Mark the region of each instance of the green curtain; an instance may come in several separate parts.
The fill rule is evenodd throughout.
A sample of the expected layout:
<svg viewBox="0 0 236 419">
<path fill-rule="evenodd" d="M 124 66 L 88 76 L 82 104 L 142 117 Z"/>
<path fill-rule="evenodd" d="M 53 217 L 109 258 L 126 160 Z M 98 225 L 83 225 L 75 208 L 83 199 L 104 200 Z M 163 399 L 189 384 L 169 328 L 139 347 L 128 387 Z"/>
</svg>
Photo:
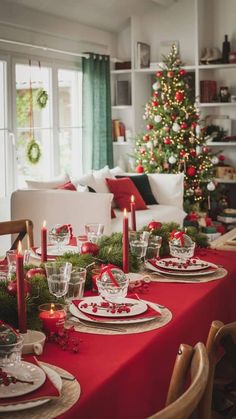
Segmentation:
<svg viewBox="0 0 236 419">
<path fill-rule="evenodd" d="M 94 169 L 99 169 L 107 165 L 113 167 L 112 127 L 111 108 L 110 70 L 110 61 L 109 56 L 90 53 L 88 58 L 82 58 L 83 82 L 83 127 L 82 131 L 83 147 L 83 166 L 84 172 Z"/>
</svg>

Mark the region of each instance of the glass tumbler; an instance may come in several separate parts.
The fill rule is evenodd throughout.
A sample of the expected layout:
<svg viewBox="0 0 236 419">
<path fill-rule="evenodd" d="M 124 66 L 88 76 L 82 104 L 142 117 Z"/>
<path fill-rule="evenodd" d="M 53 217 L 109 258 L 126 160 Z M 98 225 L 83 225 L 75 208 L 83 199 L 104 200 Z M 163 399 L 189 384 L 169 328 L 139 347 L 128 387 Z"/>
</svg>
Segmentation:
<svg viewBox="0 0 236 419">
<path fill-rule="evenodd" d="M 87 270 L 84 268 L 77 267 L 73 267 L 73 269 L 71 273 L 71 277 L 69 282 L 68 289 L 66 296 L 66 301 L 70 302 L 74 299 L 79 299 L 83 297 Z"/>
<path fill-rule="evenodd" d="M 154 259 L 159 257 L 160 250 L 162 242 L 162 237 L 160 236 L 151 236 L 149 239 L 148 245 L 146 253 L 146 259 Z"/>
</svg>

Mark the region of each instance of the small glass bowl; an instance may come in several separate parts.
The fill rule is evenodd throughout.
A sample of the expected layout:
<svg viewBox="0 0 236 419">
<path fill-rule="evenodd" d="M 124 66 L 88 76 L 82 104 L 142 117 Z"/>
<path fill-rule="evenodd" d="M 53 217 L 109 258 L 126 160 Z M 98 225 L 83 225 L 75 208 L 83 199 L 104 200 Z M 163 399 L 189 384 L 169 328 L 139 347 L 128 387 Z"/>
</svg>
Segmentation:
<svg viewBox="0 0 236 419">
<path fill-rule="evenodd" d="M 0 367 L 13 366 L 20 363 L 21 362 L 21 358 L 23 345 L 23 337 L 19 335 L 17 338 L 17 342 L 13 344 L 8 344 L 0 345 Z"/>
<path fill-rule="evenodd" d="M 195 244 L 194 241 L 191 245 L 187 246 L 181 246 L 173 244 L 174 243 L 169 242 L 170 253 L 173 257 L 185 260 L 192 258 L 194 255 L 195 248 Z"/>
<path fill-rule="evenodd" d="M 128 277 L 120 270 L 116 269 L 112 269 L 112 273 L 116 276 L 115 280 L 116 279 L 118 286 L 114 284 L 107 274 L 102 274 L 101 279 L 97 279 L 96 282 L 98 290 L 98 292 L 103 299 L 110 302 L 120 304 L 122 303 L 124 298 L 127 296 L 129 281 Z"/>
</svg>

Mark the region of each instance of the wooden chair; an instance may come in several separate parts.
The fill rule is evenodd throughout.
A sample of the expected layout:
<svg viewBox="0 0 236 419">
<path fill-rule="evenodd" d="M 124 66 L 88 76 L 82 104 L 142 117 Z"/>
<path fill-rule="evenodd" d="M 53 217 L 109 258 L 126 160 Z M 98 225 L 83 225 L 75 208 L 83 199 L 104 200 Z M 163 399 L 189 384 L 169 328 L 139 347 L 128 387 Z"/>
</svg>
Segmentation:
<svg viewBox="0 0 236 419">
<path fill-rule="evenodd" d="M 191 415 L 196 412 L 200 400 L 204 392 L 208 378 L 208 358 L 206 349 L 203 343 L 197 343 L 194 348 L 188 345 L 182 344 L 181 343 L 175 363 L 169 387 L 166 403 L 166 407 L 149 418 L 150 419 L 185 419 L 190 418 Z M 186 390 L 187 379 L 190 375 L 190 383 Z"/>
<path fill-rule="evenodd" d="M 234 395 L 234 402 L 231 407 L 235 406 L 233 411 L 232 409 L 228 417 L 226 414 L 222 415 L 216 412 L 212 409 L 213 391 L 214 386 L 223 389 L 232 379 L 236 383 L 236 351 L 230 356 L 233 357 L 233 368 L 229 368 L 227 364 L 227 360 L 223 359 L 225 353 L 222 349 L 228 345 L 232 346 L 232 344 L 236 343 L 236 321 L 225 325 L 220 321 L 213 321 L 209 332 L 206 345 L 209 361 L 209 376 L 207 386 L 199 406 L 199 411 L 203 419 L 220 418 L 225 418 L 232 417 L 232 413 L 236 417 L 236 398 Z M 225 340 L 232 337 L 231 341 Z"/>
<path fill-rule="evenodd" d="M 23 220 L 8 221 L 4 222 L 0 222 L 0 235 L 13 235 L 18 234 L 11 247 L 11 250 L 16 249 L 18 245 L 18 242 L 23 240 L 23 239 L 26 235 L 27 241 L 26 247 L 31 249 L 34 245 L 33 234 L 33 224 L 31 220 L 27 219 L 21 219 Z"/>
</svg>

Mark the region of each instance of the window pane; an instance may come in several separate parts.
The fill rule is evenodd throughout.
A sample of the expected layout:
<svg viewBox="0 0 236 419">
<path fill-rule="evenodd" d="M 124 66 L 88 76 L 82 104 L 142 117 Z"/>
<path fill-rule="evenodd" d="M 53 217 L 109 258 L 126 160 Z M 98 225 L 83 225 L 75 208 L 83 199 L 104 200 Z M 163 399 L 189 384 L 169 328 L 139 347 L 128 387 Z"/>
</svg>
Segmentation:
<svg viewBox="0 0 236 419">
<path fill-rule="evenodd" d="M 65 171 L 74 176 L 82 174 L 82 138 L 81 136 L 82 132 L 81 128 L 82 114 L 82 108 L 81 104 L 82 100 L 82 75 L 81 71 L 60 69 L 58 72 L 59 105 L 59 120 L 60 134 L 59 138 L 60 166 L 61 171 Z"/>
<path fill-rule="evenodd" d="M 0 196 L 1 198 L 6 196 L 6 144 L 7 146 L 6 140 L 8 132 L 7 133 L 6 118 L 7 118 L 6 111 L 7 107 L 6 84 L 6 62 L 0 60 L 0 110 L 1 108 L 0 115 Z"/>
<path fill-rule="evenodd" d="M 24 186 L 24 177 L 32 177 L 49 178 L 52 172 L 52 136 L 51 90 L 50 87 L 51 72 L 50 68 L 44 67 L 37 65 L 31 65 L 16 64 L 16 106 L 17 140 L 18 186 Z M 27 157 L 27 146 L 33 138 L 40 146 L 42 156 L 37 164 L 31 164 Z M 44 108 L 40 108 L 38 101 L 38 96 L 41 88 L 48 93 L 48 99 L 47 104 Z"/>
</svg>

